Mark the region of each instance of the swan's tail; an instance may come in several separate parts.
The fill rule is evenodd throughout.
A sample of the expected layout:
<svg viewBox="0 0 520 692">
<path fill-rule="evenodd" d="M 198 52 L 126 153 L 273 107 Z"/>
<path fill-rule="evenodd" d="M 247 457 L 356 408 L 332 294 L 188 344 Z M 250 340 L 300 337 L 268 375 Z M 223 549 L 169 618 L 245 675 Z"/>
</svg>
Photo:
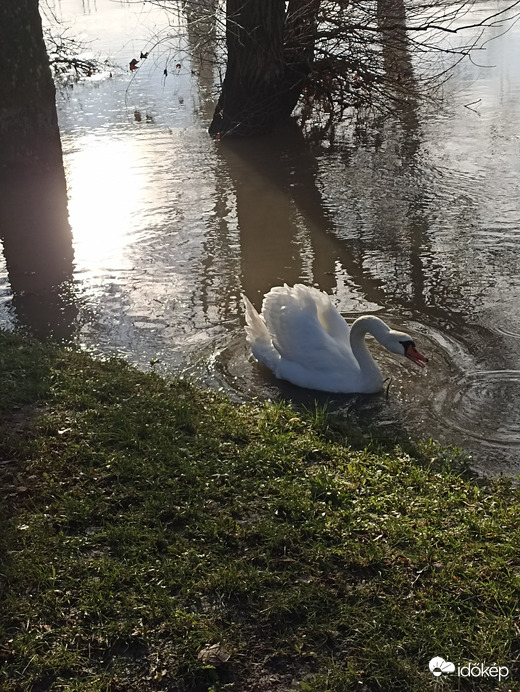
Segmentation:
<svg viewBox="0 0 520 692">
<path fill-rule="evenodd" d="M 251 347 L 252 353 L 257 360 L 275 372 L 280 356 L 273 345 L 271 336 L 266 326 L 264 321 L 246 296 L 242 293 L 242 297 L 245 307 L 245 312 L 246 324 L 245 328 L 247 340 Z"/>
</svg>

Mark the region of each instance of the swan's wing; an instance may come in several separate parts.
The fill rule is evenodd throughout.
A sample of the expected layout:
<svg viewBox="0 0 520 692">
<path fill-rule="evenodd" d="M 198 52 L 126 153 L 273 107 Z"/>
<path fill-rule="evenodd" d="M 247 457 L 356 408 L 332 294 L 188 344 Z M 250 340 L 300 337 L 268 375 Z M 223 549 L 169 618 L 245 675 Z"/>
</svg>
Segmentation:
<svg viewBox="0 0 520 692">
<path fill-rule="evenodd" d="M 318 290 L 299 285 L 292 288 L 287 286 L 274 288 L 264 297 L 262 315 L 272 340 L 273 344 L 283 359 L 291 361 L 311 370 L 331 370 L 340 367 L 358 368 L 350 349 L 348 326 L 330 303 L 327 296 Z M 346 327 L 342 328 L 332 311 L 333 310 Z M 340 332 L 344 339 L 337 337 Z"/>
<path fill-rule="evenodd" d="M 318 289 L 302 286 L 309 292 L 309 296 L 312 296 L 315 302 L 319 321 L 330 336 L 342 343 L 347 345 L 350 351 L 350 328 L 344 319 L 332 303 L 328 295 Z"/>
<path fill-rule="evenodd" d="M 247 340 L 251 346 L 252 353 L 258 361 L 275 371 L 279 364 L 280 356 L 273 345 L 271 337 L 263 319 L 259 314 L 246 296 L 242 293 L 242 298 L 244 303 L 246 323 L 245 328 Z"/>
</svg>

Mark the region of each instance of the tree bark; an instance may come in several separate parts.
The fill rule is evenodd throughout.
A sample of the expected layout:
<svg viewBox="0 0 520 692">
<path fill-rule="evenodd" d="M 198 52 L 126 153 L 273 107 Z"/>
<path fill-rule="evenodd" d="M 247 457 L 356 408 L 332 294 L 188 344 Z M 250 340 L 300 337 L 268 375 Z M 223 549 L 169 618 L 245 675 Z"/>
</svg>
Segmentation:
<svg viewBox="0 0 520 692">
<path fill-rule="evenodd" d="M 9 168 L 49 171 L 62 168 L 62 156 L 55 103 L 55 90 L 43 37 L 41 20 L 38 10 L 38 0 L 16 0 L 16 2 L 0 2 L 0 44 L 2 48 L 2 57 L 0 61 L 0 171 Z"/>
<path fill-rule="evenodd" d="M 64 286 L 71 281 L 73 270 L 72 236 L 67 213 L 67 194 L 55 100 L 55 89 L 44 42 L 37 0 L 8 0 L 0 3 L 0 44 L 3 48 L 0 63 L 0 231 L 15 308 L 19 321 L 40 335 L 56 335 L 62 338 L 70 332 L 75 313 L 73 306 L 64 295 Z"/>
<path fill-rule="evenodd" d="M 309 69 L 313 48 L 312 28 L 319 5 L 318 0 L 293 0 L 289 3 L 287 13 L 284 0 L 227 0 L 227 39 L 228 57 L 227 68 L 222 90 L 209 131 L 213 136 L 236 135 L 245 136 L 263 134 L 280 121 L 290 116 L 296 104 Z"/>
</svg>

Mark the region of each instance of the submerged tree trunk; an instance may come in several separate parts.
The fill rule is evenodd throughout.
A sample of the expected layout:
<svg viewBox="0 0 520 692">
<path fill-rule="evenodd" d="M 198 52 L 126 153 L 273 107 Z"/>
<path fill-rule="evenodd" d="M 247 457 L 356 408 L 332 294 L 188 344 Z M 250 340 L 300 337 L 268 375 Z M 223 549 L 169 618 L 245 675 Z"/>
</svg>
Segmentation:
<svg viewBox="0 0 520 692">
<path fill-rule="evenodd" d="M 40 335 L 53 334 L 63 338 L 67 335 L 75 314 L 64 294 L 65 286 L 72 276 L 72 237 L 67 215 L 67 194 L 55 100 L 55 89 L 44 42 L 37 0 L 0 1 L 0 44 L 3 48 L 0 63 L 0 231 L 13 298 L 13 302 L 19 321 Z"/>
<path fill-rule="evenodd" d="M 290 116 L 296 104 L 309 69 L 313 51 L 316 15 L 319 4 L 318 0 L 292 0 L 288 5 L 282 0 L 227 0 L 227 39 L 228 59 L 226 73 L 221 93 L 209 131 L 213 136 L 262 134 L 270 129 L 278 122 Z"/>
<path fill-rule="evenodd" d="M 377 0 L 377 18 L 378 26 L 381 32 L 381 39 L 382 51 L 388 86 L 393 98 L 416 103 L 418 96 L 418 89 L 416 80 L 414 75 L 410 45 L 407 34 L 407 27 L 406 10 L 404 0 Z"/>
</svg>

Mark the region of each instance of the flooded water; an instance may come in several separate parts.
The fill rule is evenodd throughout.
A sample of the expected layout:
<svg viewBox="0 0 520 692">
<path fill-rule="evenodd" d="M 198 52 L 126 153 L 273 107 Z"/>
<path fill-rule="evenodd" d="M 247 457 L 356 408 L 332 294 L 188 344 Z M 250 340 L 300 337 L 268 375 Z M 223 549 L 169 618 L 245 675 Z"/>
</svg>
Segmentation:
<svg viewBox="0 0 520 692">
<path fill-rule="evenodd" d="M 58 91 L 58 107 L 67 181 L 74 254 L 69 280 L 62 283 L 55 301 L 43 294 L 23 303 L 30 291 L 15 290 L 17 271 L 7 257 L 0 276 L 0 324 L 10 327 L 21 322 L 35 331 L 73 340 L 98 353 L 117 353 L 144 368 L 154 367 L 170 375 L 182 372 L 239 398 L 284 396 L 309 403 L 317 396 L 279 381 L 251 360 L 244 336 L 241 290 L 259 307 L 264 293 L 277 284 L 303 282 L 326 290 L 349 322 L 364 313 L 376 313 L 392 326 L 412 334 L 420 350 L 432 359 L 424 371 L 374 347 L 375 357 L 390 380 L 388 395 L 332 397 L 336 409 L 370 419 L 377 426 L 392 426 L 466 448 L 480 473 L 518 475 L 520 464 L 520 24 L 487 45 L 475 62 L 459 65 L 448 84 L 443 106 L 426 104 L 399 115 L 377 119 L 363 128 L 346 128 L 335 144 L 305 145 L 296 128 L 255 141 L 215 142 L 206 134 L 215 98 L 213 70 L 205 64 L 182 13 L 175 17 L 152 5 L 100 0 L 62 0 L 51 5 L 56 15 L 97 54 L 112 61 L 106 72 Z M 143 52 L 151 53 L 132 74 L 127 65 Z M 476 14 L 477 18 L 502 6 L 484 2 Z"/>
</svg>

